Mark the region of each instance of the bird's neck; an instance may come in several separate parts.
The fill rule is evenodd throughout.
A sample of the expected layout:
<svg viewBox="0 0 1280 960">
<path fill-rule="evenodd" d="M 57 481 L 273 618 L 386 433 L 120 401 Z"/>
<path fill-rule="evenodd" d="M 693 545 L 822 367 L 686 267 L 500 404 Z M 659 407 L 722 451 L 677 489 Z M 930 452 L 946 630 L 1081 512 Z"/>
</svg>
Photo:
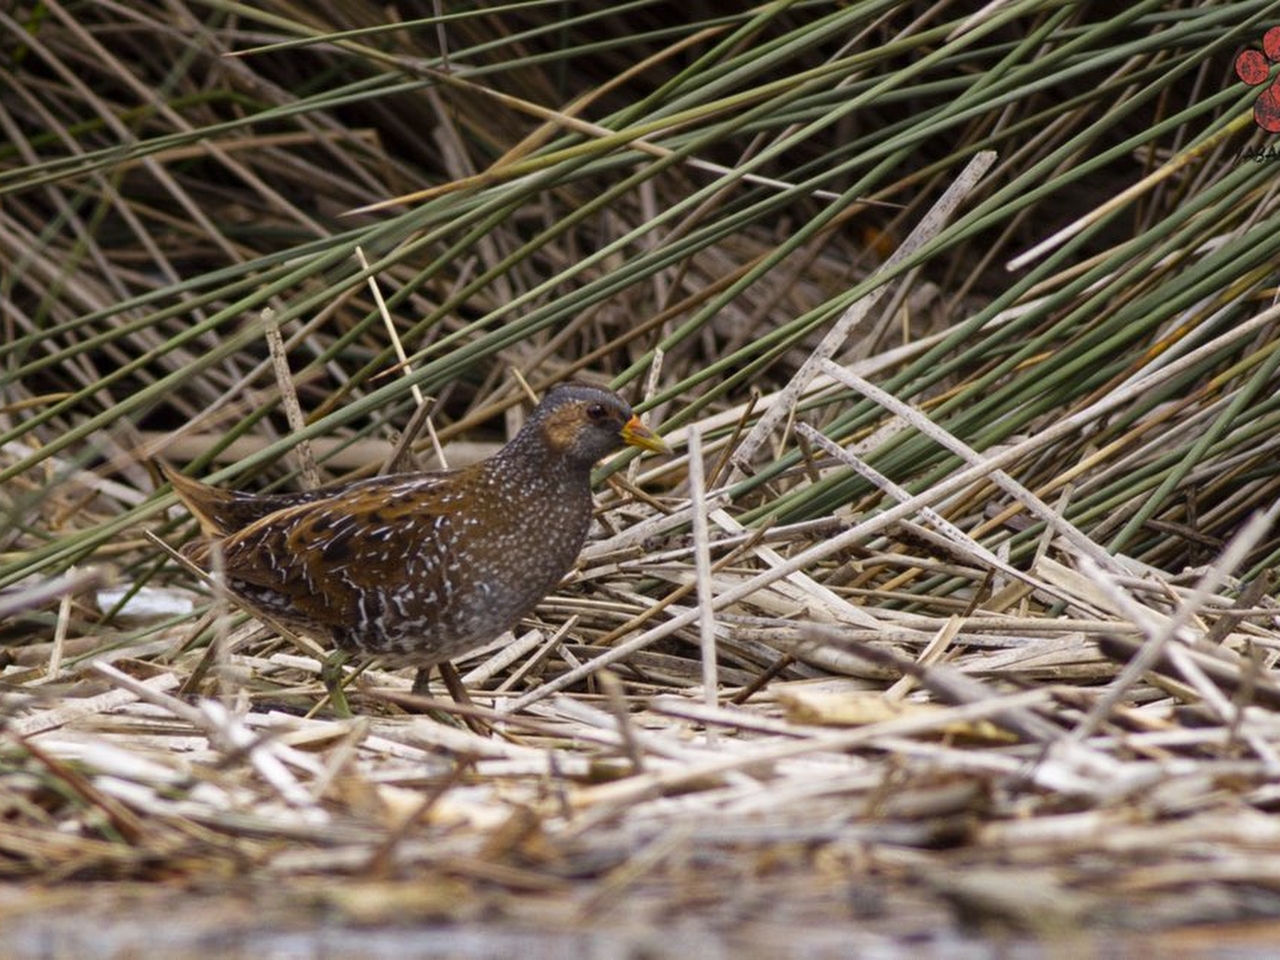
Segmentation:
<svg viewBox="0 0 1280 960">
<path fill-rule="evenodd" d="M 591 464 L 584 465 L 549 448 L 542 437 L 523 430 L 488 461 L 495 475 L 516 479 L 523 485 L 533 488 L 543 486 L 555 489 L 589 489 Z"/>
</svg>

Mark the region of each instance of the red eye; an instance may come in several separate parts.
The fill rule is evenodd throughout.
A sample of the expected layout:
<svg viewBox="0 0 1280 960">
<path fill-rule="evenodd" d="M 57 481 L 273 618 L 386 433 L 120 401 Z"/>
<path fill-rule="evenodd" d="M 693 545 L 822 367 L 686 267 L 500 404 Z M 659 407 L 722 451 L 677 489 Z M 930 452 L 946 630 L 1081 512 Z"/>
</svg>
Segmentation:
<svg viewBox="0 0 1280 960">
<path fill-rule="evenodd" d="M 609 416 L 609 412 L 605 405 L 598 403 L 592 403 L 587 408 L 587 416 L 594 421 L 600 421 L 605 419 Z"/>
</svg>

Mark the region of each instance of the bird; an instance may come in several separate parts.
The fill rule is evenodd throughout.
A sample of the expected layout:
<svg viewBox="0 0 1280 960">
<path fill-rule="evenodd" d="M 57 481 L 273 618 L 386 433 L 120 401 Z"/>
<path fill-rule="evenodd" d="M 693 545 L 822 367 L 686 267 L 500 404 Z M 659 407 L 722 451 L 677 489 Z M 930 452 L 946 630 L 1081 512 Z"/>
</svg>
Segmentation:
<svg viewBox="0 0 1280 960">
<path fill-rule="evenodd" d="M 251 612 L 336 648 L 339 658 L 356 655 L 376 658 L 385 665 L 418 667 L 415 690 L 424 689 L 429 670 L 488 644 L 530 614 L 574 566 L 587 537 L 593 513 L 590 473 L 599 460 L 629 445 L 658 455 L 672 452 L 617 393 L 573 380 L 550 388 L 516 435 L 490 458 L 457 469 L 391 474 L 300 492 L 261 494 L 218 488 L 190 478 L 162 461 L 159 467 L 205 536 L 183 550 L 194 563 L 219 568 L 225 588 Z"/>
</svg>

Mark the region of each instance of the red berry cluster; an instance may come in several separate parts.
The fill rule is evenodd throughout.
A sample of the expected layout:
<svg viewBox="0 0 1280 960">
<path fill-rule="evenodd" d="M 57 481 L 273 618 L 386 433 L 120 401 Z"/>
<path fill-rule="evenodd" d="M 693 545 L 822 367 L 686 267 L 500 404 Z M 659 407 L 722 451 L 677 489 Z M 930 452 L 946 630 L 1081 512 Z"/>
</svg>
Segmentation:
<svg viewBox="0 0 1280 960">
<path fill-rule="evenodd" d="M 1252 86 L 1267 84 L 1254 103 L 1254 117 L 1258 126 L 1269 133 L 1280 133 L 1280 77 L 1269 83 L 1271 64 L 1280 60 L 1280 25 L 1266 30 L 1262 42 L 1262 50 L 1246 49 L 1239 53 L 1235 61 L 1235 71 L 1240 80 Z"/>
</svg>

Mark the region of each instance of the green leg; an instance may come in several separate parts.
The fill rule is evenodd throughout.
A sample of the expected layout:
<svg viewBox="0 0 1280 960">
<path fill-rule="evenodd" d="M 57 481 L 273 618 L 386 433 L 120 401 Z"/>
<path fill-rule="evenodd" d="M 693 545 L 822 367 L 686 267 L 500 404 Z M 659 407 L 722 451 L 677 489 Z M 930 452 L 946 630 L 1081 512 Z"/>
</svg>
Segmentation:
<svg viewBox="0 0 1280 960">
<path fill-rule="evenodd" d="M 321 664 L 320 677 L 326 689 L 328 699 L 335 714 L 341 719 L 351 719 L 353 715 L 345 694 L 343 668 L 350 658 L 349 653 L 339 650 L 333 653 Z"/>
</svg>

